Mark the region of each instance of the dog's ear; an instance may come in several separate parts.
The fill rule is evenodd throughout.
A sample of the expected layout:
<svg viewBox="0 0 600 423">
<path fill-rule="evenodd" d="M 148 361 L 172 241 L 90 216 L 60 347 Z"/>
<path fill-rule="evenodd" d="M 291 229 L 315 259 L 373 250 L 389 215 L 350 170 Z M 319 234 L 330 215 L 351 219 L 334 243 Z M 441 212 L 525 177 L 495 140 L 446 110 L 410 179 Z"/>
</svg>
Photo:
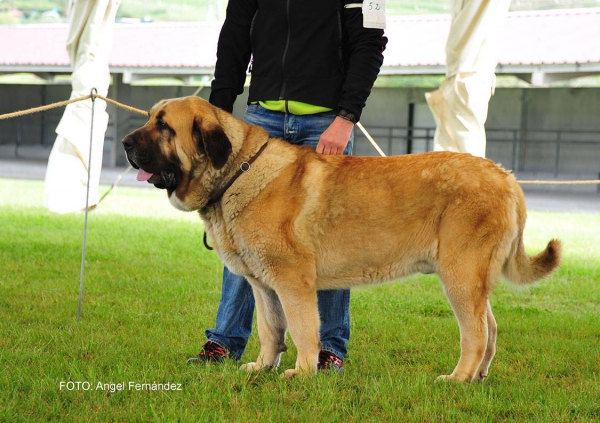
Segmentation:
<svg viewBox="0 0 600 423">
<path fill-rule="evenodd" d="M 202 119 L 197 116 L 194 118 L 193 133 L 194 139 L 197 143 L 199 150 L 207 156 L 214 168 L 221 169 L 227 161 L 232 151 L 232 145 L 230 141 L 221 126 L 217 124 L 208 125 L 202 122 Z"/>
</svg>

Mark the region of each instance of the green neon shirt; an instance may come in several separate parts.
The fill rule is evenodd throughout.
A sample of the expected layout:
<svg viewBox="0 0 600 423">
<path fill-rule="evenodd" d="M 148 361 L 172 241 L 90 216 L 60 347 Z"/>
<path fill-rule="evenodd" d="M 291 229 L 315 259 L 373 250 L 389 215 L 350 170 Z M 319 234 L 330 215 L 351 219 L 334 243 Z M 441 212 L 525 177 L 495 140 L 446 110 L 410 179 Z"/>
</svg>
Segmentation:
<svg viewBox="0 0 600 423">
<path fill-rule="evenodd" d="M 309 104 L 297 101 L 279 100 L 258 101 L 258 103 L 264 108 L 272 111 L 287 112 L 296 115 L 309 115 L 331 111 L 332 109 L 326 107 Z"/>
</svg>

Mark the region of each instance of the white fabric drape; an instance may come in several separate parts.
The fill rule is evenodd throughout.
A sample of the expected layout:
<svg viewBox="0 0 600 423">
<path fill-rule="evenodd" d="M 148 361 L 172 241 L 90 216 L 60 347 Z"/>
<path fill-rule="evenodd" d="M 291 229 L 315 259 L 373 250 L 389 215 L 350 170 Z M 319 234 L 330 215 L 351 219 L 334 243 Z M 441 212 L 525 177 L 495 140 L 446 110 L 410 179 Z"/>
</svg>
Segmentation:
<svg viewBox="0 0 600 423">
<path fill-rule="evenodd" d="M 510 0 L 454 0 L 450 32 L 446 45 L 446 78 L 438 89 L 425 95 L 428 104 L 436 122 L 436 131 L 434 139 L 434 150 L 441 151 L 467 152 L 485 158 L 486 138 L 484 125 L 487 118 L 488 104 L 495 86 L 495 68 L 497 64 L 497 53 L 502 31 L 503 22 L 510 4 Z"/>
<path fill-rule="evenodd" d="M 44 204 L 49 210 L 60 213 L 78 212 L 85 209 L 88 171 L 91 123 L 91 100 L 86 100 L 68 105 L 56 129 L 57 136 L 49 158 L 45 179 Z M 114 23 L 120 0 L 69 0 L 69 32 L 67 42 L 67 48 L 73 69 L 71 99 L 90 94 L 92 88 L 96 88 L 99 95 L 107 96 L 110 80 L 108 57 L 113 44 Z M 99 202 L 98 188 L 102 163 L 104 137 L 108 123 L 108 116 L 105 102 L 96 100 L 94 110 L 94 126 L 89 205 L 93 206 Z"/>
</svg>

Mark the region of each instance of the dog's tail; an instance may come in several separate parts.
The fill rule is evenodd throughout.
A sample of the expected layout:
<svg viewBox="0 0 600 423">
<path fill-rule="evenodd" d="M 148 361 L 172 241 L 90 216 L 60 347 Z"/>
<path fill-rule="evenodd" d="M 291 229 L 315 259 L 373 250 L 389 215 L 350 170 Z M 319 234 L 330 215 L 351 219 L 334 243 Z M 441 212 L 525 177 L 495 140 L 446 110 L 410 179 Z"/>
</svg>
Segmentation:
<svg viewBox="0 0 600 423">
<path fill-rule="evenodd" d="M 548 276 L 560 265 L 562 256 L 561 249 L 561 242 L 556 239 L 552 239 L 543 251 L 534 256 L 530 257 L 526 254 L 522 236 L 522 231 L 520 231 L 519 236 L 514 240 L 510 254 L 504 265 L 503 274 L 507 279 L 516 284 L 529 284 Z"/>
</svg>

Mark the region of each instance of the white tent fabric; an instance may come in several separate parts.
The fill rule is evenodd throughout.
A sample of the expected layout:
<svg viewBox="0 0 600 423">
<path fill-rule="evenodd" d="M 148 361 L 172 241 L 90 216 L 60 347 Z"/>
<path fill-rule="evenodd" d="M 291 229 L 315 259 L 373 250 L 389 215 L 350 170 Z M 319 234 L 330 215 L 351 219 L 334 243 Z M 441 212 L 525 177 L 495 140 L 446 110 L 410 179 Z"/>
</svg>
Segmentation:
<svg viewBox="0 0 600 423">
<path fill-rule="evenodd" d="M 487 118 L 488 104 L 495 87 L 495 68 L 497 64 L 497 53 L 502 31 L 502 26 L 510 4 L 510 0 L 453 0 L 451 27 L 446 46 L 446 78 L 438 89 L 425 95 L 428 104 L 436 122 L 436 131 L 434 139 L 434 151 L 446 151 L 465 152 L 485 158 L 486 138 L 484 125 Z"/>
<path fill-rule="evenodd" d="M 88 100 L 68 105 L 56 130 L 57 136 L 49 158 L 45 179 L 44 204 L 49 210 L 60 213 L 70 213 L 84 210 L 86 205 L 92 102 Z M 97 93 L 106 96 L 110 82 L 108 58 L 113 42 L 114 23 L 120 0 L 69 0 L 69 33 L 67 41 L 67 48 L 73 69 L 71 99 L 90 94 L 92 88 L 97 88 Z M 105 102 L 96 100 L 94 107 L 94 127 L 90 181 L 89 205 L 93 206 L 99 202 L 98 190 L 102 160 L 104 137 L 108 123 L 108 116 Z"/>
</svg>

